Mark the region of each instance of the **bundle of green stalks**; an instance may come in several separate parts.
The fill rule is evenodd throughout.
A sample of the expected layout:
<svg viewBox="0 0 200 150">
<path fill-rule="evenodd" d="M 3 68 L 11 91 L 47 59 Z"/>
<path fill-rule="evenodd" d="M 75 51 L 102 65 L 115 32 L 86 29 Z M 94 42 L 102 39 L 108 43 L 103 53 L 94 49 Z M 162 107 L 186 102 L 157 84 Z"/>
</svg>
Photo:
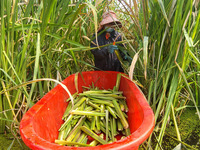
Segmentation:
<svg viewBox="0 0 200 150">
<path fill-rule="evenodd" d="M 62 118 L 64 121 L 59 130 L 58 139 L 54 142 L 62 145 L 75 146 L 93 146 L 105 144 L 113 142 L 117 140 L 116 138 L 117 134 L 119 138 L 123 138 L 126 136 L 130 135 L 130 131 L 128 122 L 126 112 L 128 112 L 128 108 L 126 102 L 126 97 L 123 96 L 123 92 L 118 90 L 118 86 L 116 86 L 111 90 L 101 90 L 96 87 L 94 88 L 82 87 L 86 89 L 81 93 L 77 93 L 73 94 L 74 102 L 73 106 L 70 98 L 66 101 L 70 101 Z"/>
</svg>

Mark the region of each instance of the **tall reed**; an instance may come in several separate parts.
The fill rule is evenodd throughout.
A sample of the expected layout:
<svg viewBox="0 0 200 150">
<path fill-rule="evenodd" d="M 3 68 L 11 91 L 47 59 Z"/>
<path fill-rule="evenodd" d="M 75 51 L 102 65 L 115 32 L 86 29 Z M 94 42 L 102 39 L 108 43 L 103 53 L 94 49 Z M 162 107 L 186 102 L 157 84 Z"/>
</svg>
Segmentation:
<svg viewBox="0 0 200 150">
<path fill-rule="evenodd" d="M 51 89 L 57 84 L 51 81 L 41 81 L 37 83 L 32 83 L 25 86 L 18 86 L 29 81 L 42 78 L 51 78 L 61 81 L 69 75 L 73 73 L 84 71 L 93 70 L 94 66 L 92 54 L 90 52 L 90 41 L 97 30 L 103 12 L 109 9 L 115 10 L 123 26 L 119 31 L 122 35 L 124 44 L 129 56 L 132 58 L 132 63 L 123 63 L 126 68 L 126 73 L 138 83 L 146 96 L 155 114 L 156 127 L 160 131 L 154 131 L 159 144 L 154 148 L 159 150 L 168 122 L 168 118 L 172 116 L 174 124 L 177 124 L 176 120 L 183 110 L 190 106 L 195 107 L 200 118 L 198 107 L 200 103 L 200 84 L 199 70 L 200 66 L 199 53 L 200 23 L 199 0 L 156 0 L 143 1 L 139 0 L 126 1 L 122 0 L 109 1 L 81 0 L 29 0 L 0 0 L 0 7 L 0 90 L 1 94 L 0 99 L 0 132 L 8 131 L 15 125 L 13 132 L 17 133 L 20 120 L 25 112 Z M 177 134 L 177 139 L 182 140 L 177 126 L 176 130 Z M 149 138 L 149 145 L 151 145 L 151 139 L 153 136 Z"/>
</svg>

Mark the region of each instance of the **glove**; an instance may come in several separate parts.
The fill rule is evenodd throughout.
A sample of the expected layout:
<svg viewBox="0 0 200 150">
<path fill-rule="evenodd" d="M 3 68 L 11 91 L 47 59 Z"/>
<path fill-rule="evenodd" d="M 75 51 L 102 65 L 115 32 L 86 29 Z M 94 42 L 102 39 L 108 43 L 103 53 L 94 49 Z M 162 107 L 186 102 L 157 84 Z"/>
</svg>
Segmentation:
<svg viewBox="0 0 200 150">
<path fill-rule="evenodd" d="M 124 60 L 128 60 L 126 59 L 128 58 L 126 54 L 123 58 Z"/>
<path fill-rule="evenodd" d="M 114 50 L 118 50 L 118 49 L 117 45 L 109 45 L 108 48 L 108 52 L 112 54 L 114 51 Z"/>
</svg>

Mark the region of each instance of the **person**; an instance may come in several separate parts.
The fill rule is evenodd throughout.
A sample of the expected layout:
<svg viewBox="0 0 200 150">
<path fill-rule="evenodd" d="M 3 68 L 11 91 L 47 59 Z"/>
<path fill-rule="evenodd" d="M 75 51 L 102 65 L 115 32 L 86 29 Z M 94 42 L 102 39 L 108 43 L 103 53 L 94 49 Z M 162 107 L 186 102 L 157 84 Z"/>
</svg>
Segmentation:
<svg viewBox="0 0 200 150">
<path fill-rule="evenodd" d="M 116 30 L 117 25 L 120 29 L 122 26 L 121 22 L 117 19 L 116 14 L 112 11 L 108 11 L 110 12 L 105 12 L 102 16 L 102 21 L 100 22 L 100 26 L 98 30 L 98 35 L 97 40 L 95 38 L 91 43 L 91 47 L 97 47 L 97 45 L 96 40 L 97 42 L 98 40 L 98 45 L 101 46 L 105 45 L 110 44 L 110 45 L 103 47 L 99 49 L 98 48 L 91 50 L 92 53 L 94 57 L 95 67 L 96 67 L 95 70 L 115 71 L 124 72 L 124 71 L 118 58 L 115 52 L 115 50 L 118 50 L 122 58 L 124 58 L 125 55 L 124 54 L 119 48 L 124 46 L 121 44 L 115 45 L 115 42 L 122 41 L 122 37 Z"/>
</svg>

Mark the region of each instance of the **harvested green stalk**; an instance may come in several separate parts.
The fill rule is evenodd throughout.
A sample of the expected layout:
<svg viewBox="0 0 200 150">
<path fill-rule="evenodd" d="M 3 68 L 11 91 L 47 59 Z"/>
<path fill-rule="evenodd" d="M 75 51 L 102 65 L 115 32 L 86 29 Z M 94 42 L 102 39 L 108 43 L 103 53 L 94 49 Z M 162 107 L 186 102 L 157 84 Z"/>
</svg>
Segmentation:
<svg viewBox="0 0 200 150">
<path fill-rule="evenodd" d="M 84 133 L 83 132 L 79 138 L 78 138 L 77 142 L 82 143 L 83 143 L 85 138 L 87 138 L 87 135 Z"/>
<path fill-rule="evenodd" d="M 112 138 L 111 139 L 114 143 L 114 130 L 112 118 L 110 116 L 110 120 L 111 130 L 111 136 Z"/>
<path fill-rule="evenodd" d="M 93 107 L 89 106 L 87 106 L 86 108 L 85 106 L 85 111 L 89 111 L 93 110 Z"/>
<path fill-rule="evenodd" d="M 100 125 L 105 128 L 106 128 L 106 120 L 102 120 L 104 121 L 100 121 Z M 108 130 L 110 130 L 110 126 L 108 126 Z M 109 116 L 109 112 L 108 111 L 108 116 Z M 107 112 L 108 110 L 105 111 Z M 109 120 L 109 119 L 108 118 L 108 120 Z"/>
<path fill-rule="evenodd" d="M 76 110 L 72 110 L 70 113 L 70 114 L 75 115 L 75 114 L 78 115 L 83 115 L 96 116 L 105 116 L 105 113 L 101 113 L 93 111 L 82 111 Z"/>
<path fill-rule="evenodd" d="M 88 123 L 88 121 L 87 123 L 85 120 L 84 125 L 89 128 L 90 127 Z"/>
<path fill-rule="evenodd" d="M 65 133 L 63 139 L 66 139 L 70 132 L 72 128 L 71 124 L 68 124 L 66 128 L 64 130 Z"/>
<path fill-rule="evenodd" d="M 99 142 L 97 140 L 93 140 L 89 145 L 94 146 L 96 146 Z"/>
<path fill-rule="evenodd" d="M 128 136 L 130 135 L 130 128 L 126 128 L 128 129 L 125 129 L 125 135 Z"/>
<path fill-rule="evenodd" d="M 96 120 L 95 122 L 95 117 L 93 117 L 92 120 L 91 125 L 91 129 L 93 130 L 97 129 L 95 127 Z"/>
<path fill-rule="evenodd" d="M 97 99 L 104 100 L 115 100 L 117 98 L 105 96 L 101 96 L 89 95 L 88 97 L 92 99 L 99 100 Z"/>
<path fill-rule="evenodd" d="M 78 92 L 74 93 L 72 96 L 75 100 L 76 96 L 77 98 Z M 67 102 L 71 100 L 70 96 L 66 101 L 67 101 Z"/>
<path fill-rule="evenodd" d="M 100 110 L 101 108 L 97 105 L 93 103 L 90 101 L 89 100 L 87 104 L 95 108 Z"/>
<path fill-rule="evenodd" d="M 112 94 L 118 95 L 122 95 L 124 93 L 121 91 L 117 91 L 113 90 Z"/>
<path fill-rule="evenodd" d="M 79 131 L 80 129 L 80 125 L 81 127 L 85 120 L 85 117 L 82 117 L 73 129 L 70 133 L 66 140 L 68 141 L 72 141 L 75 136 Z"/>
<path fill-rule="evenodd" d="M 67 117 L 68 116 L 70 111 L 72 107 L 72 104 L 73 103 L 69 102 L 67 107 L 62 118 L 64 121 L 65 117 Z"/>
<path fill-rule="evenodd" d="M 123 103 L 121 102 L 123 101 L 119 101 L 119 103 L 121 111 L 125 111 L 125 107 Z"/>
<path fill-rule="evenodd" d="M 90 94 L 95 93 L 104 94 L 113 93 L 111 91 L 105 90 L 97 90 L 99 91 L 95 90 L 91 90 L 89 91 L 85 91 L 82 93 L 86 94 Z"/>
<path fill-rule="evenodd" d="M 108 132 L 108 126 L 109 114 L 108 110 L 104 111 L 106 112 L 106 142 L 108 142 L 108 134 L 109 130 Z"/>
<path fill-rule="evenodd" d="M 65 145 L 70 145 L 68 146 L 75 145 L 87 147 L 91 147 L 91 145 L 87 144 L 80 143 L 76 142 L 72 142 L 61 140 L 55 140 L 55 143 Z"/>
<path fill-rule="evenodd" d="M 120 101 L 122 102 L 124 106 L 125 112 L 128 112 L 128 107 L 126 101 Z"/>
<path fill-rule="evenodd" d="M 101 131 L 106 135 L 106 129 L 102 126 L 100 126 Z M 111 134 L 112 133 L 108 132 L 108 136 L 111 140 L 112 136 L 111 138 Z"/>
<path fill-rule="evenodd" d="M 85 97 L 83 97 L 74 105 L 73 109 L 75 109 L 79 107 L 87 98 Z"/>
<path fill-rule="evenodd" d="M 117 119 L 117 125 L 118 131 L 122 131 L 123 129 L 122 123 L 121 123 L 120 119 Z"/>
<path fill-rule="evenodd" d="M 123 113 L 120 108 L 116 100 L 113 100 L 113 103 L 118 114 L 124 128 L 126 129 L 130 126 L 129 125 L 124 115 L 123 114 Z"/>
<path fill-rule="evenodd" d="M 104 144 L 106 144 L 111 141 L 113 142 L 117 140 L 115 136 L 120 133 L 126 136 L 130 135 L 130 131 L 128 123 L 127 118 L 128 117 L 126 113 L 128 109 L 126 102 L 126 97 L 124 97 L 122 91 L 118 91 L 119 89 L 121 74 L 117 76 L 116 86 L 112 89 L 106 90 L 100 90 L 96 87 L 92 86 L 88 88 L 88 87 L 82 88 L 88 90 L 81 93 L 74 93 L 73 96 L 74 100 L 74 104 L 72 108 L 72 103 L 68 98 L 69 103 L 62 118 L 64 121 L 59 130 L 59 134 L 58 138 L 55 142 L 61 145 L 78 146 L 94 146 Z M 91 136 L 94 140 L 93 141 L 87 136 Z M 101 136 L 105 135 L 105 140 Z"/>
<path fill-rule="evenodd" d="M 114 118 L 110 118 L 113 120 L 111 120 L 113 123 L 113 133 L 115 137 L 118 133 L 117 130 L 117 126 L 116 119 Z"/>
<path fill-rule="evenodd" d="M 100 117 L 99 116 L 95 116 L 96 127 L 98 131 L 99 129 L 100 131 Z"/>
<path fill-rule="evenodd" d="M 113 117 L 117 119 L 116 113 L 111 107 L 107 106 L 106 107 L 107 109 Z"/>
<path fill-rule="evenodd" d="M 126 99 L 126 97 L 118 95 L 111 93 L 113 94 L 108 93 L 110 94 L 99 94 L 93 93 L 95 94 L 79 94 L 81 95 L 89 97 L 94 97 L 94 98 L 98 97 L 96 98 L 101 99 L 101 96 L 104 100 L 105 99 L 109 98 L 108 99 L 116 98 L 117 99 Z M 107 98 L 106 98 L 106 97 L 107 97 Z"/>
<path fill-rule="evenodd" d="M 96 146 L 99 142 L 97 140 L 93 140 L 90 144 L 92 146 Z M 103 139 L 104 135 L 102 134 L 100 134 L 99 137 Z"/>
<path fill-rule="evenodd" d="M 62 131 L 72 119 L 72 117 L 74 116 L 70 115 L 69 116 L 65 122 L 64 125 L 63 123 L 59 130 L 60 131 Z"/>
<path fill-rule="evenodd" d="M 100 110 L 101 108 L 101 113 L 104 113 L 105 111 L 105 105 L 103 104 L 101 104 Z M 103 118 L 105 117 L 101 117 L 101 120 L 105 119 Z"/>
<path fill-rule="evenodd" d="M 81 130 L 96 140 L 102 144 L 107 144 L 107 142 L 100 137 L 88 128 L 85 126 L 83 126 L 79 128 L 81 129 Z"/>
<path fill-rule="evenodd" d="M 81 134 L 81 130 L 78 130 L 78 131 L 72 141 L 72 142 L 76 142 L 80 136 Z"/>
<path fill-rule="evenodd" d="M 64 138 L 65 130 L 61 130 L 63 131 L 59 132 L 58 139 L 59 140 L 64 140 Z"/>
<path fill-rule="evenodd" d="M 125 118 L 128 118 L 127 114 L 124 112 L 122 112 Z"/>
<path fill-rule="evenodd" d="M 120 82 L 121 78 L 121 74 L 119 74 L 121 73 L 117 74 L 116 87 L 116 91 L 120 90 L 119 89 Z"/>
<path fill-rule="evenodd" d="M 114 107 L 113 103 L 111 102 L 113 101 L 105 100 L 100 100 L 95 98 L 91 98 L 91 101 L 94 103 L 103 104 L 107 105 L 111 107 Z"/>
<path fill-rule="evenodd" d="M 86 135 L 86 139 L 85 137 L 82 142 L 83 144 L 87 144 L 88 139 Z"/>
<path fill-rule="evenodd" d="M 97 134 L 100 134 L 102 132 L 99 130 L 97 130 L 97 128 L 93 131 Z"/>
</svg>

